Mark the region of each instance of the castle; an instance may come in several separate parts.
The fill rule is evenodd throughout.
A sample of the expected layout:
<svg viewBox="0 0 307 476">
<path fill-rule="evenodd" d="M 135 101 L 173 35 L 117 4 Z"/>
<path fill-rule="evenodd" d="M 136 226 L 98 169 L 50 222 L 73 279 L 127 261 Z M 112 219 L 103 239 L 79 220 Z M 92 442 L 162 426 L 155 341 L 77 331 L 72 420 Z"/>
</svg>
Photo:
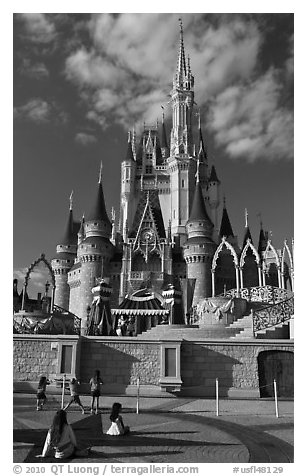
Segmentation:
<svg viewBox="0 0 307 476">
<path fill-rule="evenodd" d="M 162 308 L 167 291 L 181 300 L 181 310 L 176 314 L 174 323 L 184 323 L 186 314 L 204 298 L 221 294 L 229 290 L 264 285 L 272 285 L 281 288 L 292 287 L 293 271 L 291 262 L 289 267 L 285 261 L 285 254 L 292 255 L 286 242 L 282 251 L 275 250 L 265 231 L 260 227 L 258 244 L 253 244 L 246 211 L 245 234 L 241 247 L 232 229 L 224 197 L 221 201 L 220 182 L 215 166 L 210 165 L 199 114 L 195 109 L 194 92 L 194 80 L 189 59 L 185 54 L 182 25 L 181 24 L 178 56 L 171 94 L 172 124 L 169 134 L 162 114 L 162 126 L 145 124 L 140 138 L 134 131 L 128 135 L 127 153 L 121 165 L 120 223 L 115 223 L 115 214 L 113 209 L 111 219 L 106 211 L 101 168 L 99 175 L 96 198 L 90 212 L 77 223 L 73 216 L 73 205 L 71 196 L 67 227 L 63 237 L 57 244 L 56 255 L 51 262 L 55 280 L 54 295 L 54 304 L 73 313 L 82 320 L 82 327 L 85 328 L 93 298 L 93 289 L 100 281 L 105 284 L 111 309 L 117 309 L 128 297 L 152 295 L 159 297 Z"/>
</svg>

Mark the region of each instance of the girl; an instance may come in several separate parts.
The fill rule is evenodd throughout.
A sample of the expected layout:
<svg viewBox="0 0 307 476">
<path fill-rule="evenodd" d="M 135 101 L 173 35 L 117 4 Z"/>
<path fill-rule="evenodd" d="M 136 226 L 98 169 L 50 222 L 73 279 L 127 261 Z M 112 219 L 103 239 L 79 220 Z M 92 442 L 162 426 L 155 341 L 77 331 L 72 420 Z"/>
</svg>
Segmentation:
<svg viewBox="0 0 307 476">
<path fill-rule="evenodd" d="M 38 384 L 37 395 L 37 411 L 42 410 L 47 398 L 45 393 L 46 391 L 46 386 L 50 384 L 50 382 L 45 376 L 41 376 Z"/>
<path fill-rule="evenodd" d="M 112 421 L 111 426 L 107 432 L 108 435 L 111 435 L 116 436 L 128 434 L 130 430 L 129 426 L 124 426 L 122 418 L 120 414 L 119 414 L 122 408 L 121 404 L 117 402 L 116 401 L 113 405 L 110 417 L 111 423 Z"/>
<path fill-rule="evenodd" d="M 69 386 L 70 390 L 71 398 L 70 402 L 64 407 L 64 410 L 67 410 L 72 403 L 74 402 L 78 404 L 82 411 L 82 414 L 86 413 L 85 412 L 84 406 L 82 404 L 80 400 L 78 389 L 79 383 L 81 383 L 75 379 L 77 378 L 72 378 L 70 381 Z"/>
<path fill-rule="evenodd" d="M 96 414 L 98 414 L 99 410 L 99 398 L 101 394 L 100 391 L 100 387 L 103 383 L 102 379 L 100 377 L 100 371 L 96 369 L 94 377 L 91 378 L 89 384 L 90 382 L 90 387 L 92 399 L 91 406 L 91 413 L 94 413 L 94 405 L 96 399 Z"/>
<path fill-rule="evenodd" d="M 91 450 L 89 448 L 82 450 L 78 449 L 76 438 L 72 428 L 68 423 L 66 413 L 64 410 L 59 410 L 54 417 L 52 425 L 47 434 L 42 454 L 35 456 L 38 457 L 42 457 L 43 458 L 49 455 L 52 450 L 56 451 L 55 452 L 55 458 L 62 459 L 68 458 L 74 456 L 87 456 Z"/>
</svg>

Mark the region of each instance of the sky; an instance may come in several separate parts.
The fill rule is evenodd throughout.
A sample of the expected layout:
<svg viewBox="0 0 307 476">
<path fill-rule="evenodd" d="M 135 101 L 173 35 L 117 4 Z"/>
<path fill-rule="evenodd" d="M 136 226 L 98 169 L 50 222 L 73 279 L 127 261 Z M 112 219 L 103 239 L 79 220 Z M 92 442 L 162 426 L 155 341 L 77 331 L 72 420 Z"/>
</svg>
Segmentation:
<svg viewBox="0 0 307 476">
<path fill-rule="evenodd" d="M 244 210 L 248 210 L 249 224 L 254 242 L 258 244 L 260 213 L 264 228 L 270 232 L 273 245 L 281 249 L 285 238 L 291 243 L 294 225 L 294 153 L 293 146 L 294 124 L 293 101 L 294 41 L 293 14 L 280 13 L 264 14 L 209 14 L 177 13 L 100 14 L 28 13 L 14 15 L 13 32 L 13 220 L 14 224 L 13 241 L 14 275 L 21 283 L 27 269 L 43 252 L 50 261 L 55 255 L 55 249 L 64 232 L 68 215 L 70 194 L 73 189 L 73 211 L 76 220 L 87 214 L 95 198 L 101 160 L 103 164 L 103 186 L 108 213 L 113 206 L 119 212 L 120 165 L 126 154 L 128 131 L 135 127 L 138 132 L 145 122 L 150 125 L 161 119 L 162 104 L 166 115 L 166 129 L 170 132 L 170 93 L 176 65 L 179 40 L 179 17 L 183 20 L 185 53 L 190 56 L 191 69 L 195 79 L 195 109 L 200 109 L 203 135 L 207 146 L 209 165 L 214 164 L 221 183 L 221 196 L 225 195 L 227 208 L 234 232 L 242 244 L 245 223 Z M 32 280 L 40 283 L 41 275 L 38 271 Z"/>
</svg>

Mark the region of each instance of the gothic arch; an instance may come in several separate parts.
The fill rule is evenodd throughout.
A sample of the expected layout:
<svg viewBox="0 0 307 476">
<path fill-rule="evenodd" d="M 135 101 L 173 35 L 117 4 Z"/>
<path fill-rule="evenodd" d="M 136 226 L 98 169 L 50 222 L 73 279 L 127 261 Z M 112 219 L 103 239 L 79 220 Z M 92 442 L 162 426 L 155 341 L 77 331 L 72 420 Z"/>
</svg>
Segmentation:
<svg viewBox="0 0 307 476">
<path fill-rule="evenodd" d="M 268 240 L 266 248 L 264 254 L 263 265 L 263 283 L 265 286 L 265 272 L 267 269 L 267 263 L 266 261 L 268 256 L 268 252 L 271 250 L 272 250 L 275 258 L 278 274 L 278 283 L 279 287 L 282 287 L 281 279 L 280 260 L 277 253 L 276 249 L 273 246 L 271 242 L 271 240 Z"/>
<path fill-rule="evenodd" d="M 248 249 L 250 248 L 254 256 L 258 271 L 258 283 L 260 287 L 262 283 L 261 277 L 260 258 L 260 257 L 258 252 L 254 246 L 249 238 L 248 238 L 246 242 L 246 244 L 242 251 L 240 258 L 240 268 L 241 288 L 243 288 L 244 287 L 243 282 L 243 268 L 245 263 L 245 259 L 247 254 Z"/>
<path fill-rule="evenodd" d="M 24 307 L 24 301 L 30 275 L 34 268 L 41 262 L 43 262 L 49 271 L 50 275 L 51 275 L 52 287 L 51 309 L 53 309 L 55 292 L 56 283 L 55 279 L 55 275 L 53 270 L 50 264 L 46 259 L 44 254 L 41 254 L 40 258 L 39 258 L 31 264 L 26 273 L 24 281 L 23 298 L 21 310 L 22 309 L 23 311 Z"/>
<path fill-rule="evenodd" d="M 287 254 L 290 262 L 290 268 L 291 284 L 292 290 L 293 288 L 293 279 L 294 271 L 293 260 L 291 252 L 288 245 L 287 240 L 285 240 L 282 252 L 281 259 L 281 268 L 282 284 L 284 289 L 286 287 L 284 277 L 285 256 L 287 252 Z"/>
<path fill-rule="evenodd" d="M 237 295 L 239 292 L 239 278 L 238 269 L 239 265 L 238 258 L 237 254 L 233 246 L 227 241 L 225 235 L 217 248 L 213 257 L 211 270 L 212 286 L 212 296 L 215 296 L 215 270 L 217 265 L 217 261 L 219 257 L 219 255 L 221 251 L 224 246 L 229 250 L 232 256 L 236 274 L 236 285 Z"/>
<path fill-rule="evenodd" d="M 52 282 L 52 286 L 55 287 L 55 277 L 54 272 L 50 264 L 46 259 L 44 254 L 41 254 L 40 258 L 39 258 L 31 264 L 26 273 L 24 283 L 26 287 L 28 284 L 29 278 L 31 273 L 36 266 L 41 262 L 43 262 L 46 266 L 48 269 L 50 273 Z"/>
</svg>

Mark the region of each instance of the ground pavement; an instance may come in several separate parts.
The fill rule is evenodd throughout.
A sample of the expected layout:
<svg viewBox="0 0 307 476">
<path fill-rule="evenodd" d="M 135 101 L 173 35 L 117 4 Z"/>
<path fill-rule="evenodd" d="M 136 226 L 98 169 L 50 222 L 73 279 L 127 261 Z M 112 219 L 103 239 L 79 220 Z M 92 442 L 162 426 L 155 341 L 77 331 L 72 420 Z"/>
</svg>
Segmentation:
<svg viewBox="0 0 307 476">
<path fill-rule="evenodd" d="M 140 398 L 138 415 L 136 411 L 136 398 L 124 396 L 106 396 L 101 399 L 102 411 L 97 416 L 89 413 L 90 397 L 84 395 L 81 399 L 87 410 L 83 416 L 78 406 L 74 404 L 68 409 L 68 420 L 73 426 L 79 445 L 92 448 L 90 456 L 85 458 L 73 458 L 70 462 L 77 463 L 229 463 L 293 463 L 293 422 L 294 410 L 292 401 L 279 401 L 279 418 L 276 418 L 274 400 L 219 400 L 219 416 L 216 415 L 216 402 L 211 399 L 181 398 Z M 14 394 L 14 463 L 28 462 L 37 463 L 41 461 L 45 463 L 59 461 L 52 458 L 39 459 L 34 456 L 41 453 L 47 431 L 52 421 L 55 411 L 60 408 L 60 395 L 49 395 L 45 410 L 37 412 L 36 407 L 35 395 Z M 128 436 L 114 437 L 105 434 L 110 424 L 109 416 L 111 406 L 115 400 L 123 404 L 123 420 L 132 430 Z"/>
</svg>

